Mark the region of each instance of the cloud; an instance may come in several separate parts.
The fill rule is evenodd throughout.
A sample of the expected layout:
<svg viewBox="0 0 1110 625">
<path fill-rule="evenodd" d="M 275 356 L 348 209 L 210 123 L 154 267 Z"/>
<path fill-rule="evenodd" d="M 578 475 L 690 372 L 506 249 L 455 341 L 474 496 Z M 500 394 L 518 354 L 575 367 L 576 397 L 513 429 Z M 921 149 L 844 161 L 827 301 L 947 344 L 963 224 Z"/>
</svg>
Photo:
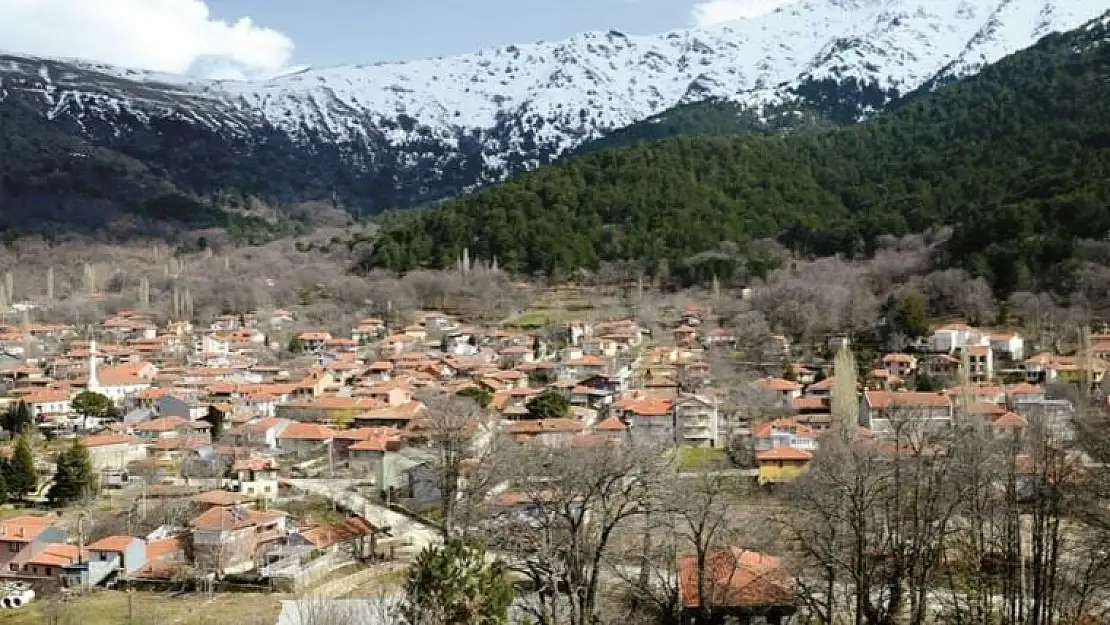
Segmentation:
<svg viewBox="0 0 1110 625">
<path fill-rule="evenodd" d="M 795 0 L 706 0 L 695 5 L 693 9 L 693 21 L 698 26 L 707 26 L 743 18 L 753 18 L 769 13 L 782 6 L 792 4 Z"/>
<path fill-rule="evenodd" d="M 247 16 L 230 23 L 214 19 L 203 0 L 0 0 L 0 50 L 39 56 L 83 58 L 121 66 L 207 77 L 244 78 L 270 76 L 287 70 L 294 48 L 292 40 L 278 31 L 258 26 Z"/>
</svg>

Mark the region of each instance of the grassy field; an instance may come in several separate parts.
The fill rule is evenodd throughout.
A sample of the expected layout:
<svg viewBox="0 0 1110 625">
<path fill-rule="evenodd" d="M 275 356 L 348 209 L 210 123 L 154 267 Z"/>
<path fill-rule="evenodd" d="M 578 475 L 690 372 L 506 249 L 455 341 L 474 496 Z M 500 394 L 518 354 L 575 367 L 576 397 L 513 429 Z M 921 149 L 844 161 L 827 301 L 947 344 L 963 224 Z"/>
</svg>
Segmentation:
<svg viewBox="0 0 1110 625">
<path fill-rule="evenodd" d="M 682 469 L 689 470 L 695 470 L 705 468 L 727 468 L 730 462 L 724 449 L 716 448 L 684 447 L 679 448 L 679 464 Z"/>
<path fill-rule="evenodd" d="M 280 610 L 280 600 L 288 596 L 276 594 L 233 593 L 215 595 L 210 601 L 199 594 L 173 600 L 159 593 L 100 591 L 66 601 L 37 600 L 22 610 L 0 612 L 0 625 L 218 625 L 230 623 L 236 625 L 274 625 Z M 131 597 L 129 609 L 128 593 Z"/>
</svg>

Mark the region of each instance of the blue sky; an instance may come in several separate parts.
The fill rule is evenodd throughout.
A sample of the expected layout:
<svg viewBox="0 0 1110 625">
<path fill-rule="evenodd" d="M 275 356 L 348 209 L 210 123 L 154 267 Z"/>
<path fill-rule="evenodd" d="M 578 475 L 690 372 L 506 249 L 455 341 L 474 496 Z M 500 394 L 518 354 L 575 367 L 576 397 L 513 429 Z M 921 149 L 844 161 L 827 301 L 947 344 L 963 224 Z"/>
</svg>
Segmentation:
<svg viewBox="0 0 1110 625">
<path fill-rule="evenodd" d="M 508 44 L 561 39 L 586 30 L 618 30 L 630 34 L 646 34 L 695 25 L 705 25 L 762 13 L 792 0 L 0 0 L 0 51 L 39 56 L 88 59 L 121 66 L 212 78 L 235 79 L 262 78 L 307 65 L 324 66 L 453 55 Z"/>
</svg>

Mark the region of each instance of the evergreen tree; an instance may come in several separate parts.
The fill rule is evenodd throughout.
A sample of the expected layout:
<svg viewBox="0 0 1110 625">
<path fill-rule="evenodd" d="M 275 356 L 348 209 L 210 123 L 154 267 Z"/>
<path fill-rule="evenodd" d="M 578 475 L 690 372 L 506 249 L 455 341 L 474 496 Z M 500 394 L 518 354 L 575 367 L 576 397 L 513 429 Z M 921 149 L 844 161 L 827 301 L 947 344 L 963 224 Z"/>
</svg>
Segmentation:
<svg viewBox="0 0 1110 625">
<path fill-rule="evenodd" d="M 473 399 L 481 408 L 487 408 L 492 401 L 493 397 L 489 391 L 479 387 L 471 386 L 459 390 L 456 395 Z"/>
<path fill-rule="evenodd" d="M 487 564 L 484 550 L 475 544 L 460 538 L 450 538 L 443 546 L 426 546 L 410 570 L 401 611 L 408 625 L 501 625 L 508 622 L 508 611 L 514 595 L 505 566 L 499 561 Z"/>
<path fill-rule="evenodd" d="M 7 466 L 7 473 L 4 478 L 9 491 L 15 498 L 20 499 L 28 493 L 35 491 L 38 485 L 38 475 L 34 465 L 34 458 L 29 439 L 30 434 L 24 431 L 17 439 L 11 460 Z"/>
<path fill-rule="evenodd" d="M 212 426 L 212 439 L 216 440 L 221 436 L 225 419 L 225 414 L 215 406 L 209 406 L 207 413 L 204 419 L 207 422 Z"/>
<path fill-rule="evenodd" d="M 73 445 L 59 454 L 57 461 L 57 468 L 53 485 L 48 494 L 48 498 L 52 504 L 60 506 L 78 501 L 96 492 L 98 483 L 88 450 L 81 444 L 78 439 L 74 439 Z"/>
<path fill-rule="evenodd" d="M 550 419 L 565 418 L 569 417 L 571 407 L 570 402 L 565 396 L 558 392 L 554 391 L 547 391 L 532 398 L 526 403 L 526 407 L 529 413 L 529 417 L 533 419 Z"/>
<path fill-rule="evenodd" d="M 287 349 L 290 353 L 297 354 L 301 354 L 304 350 L 304 344 L 298 336 L 293 336 L 290 340 L 288 344 Z"/>
<path fill-rule="evenodd" d="M 75 396 L 71 404 L 74 411 L 83 416 L 82 428 L 87 427 L 87 418 L 103 418 L 109 415 L 113 408 L 113 403 L 107 396 L 91 391 L 85 391 Z"/>
<path fill-rule="evenodd" d="M 5 430 L 13 435 L 23 431 L 25 427 L 33 424 L 33 417 L 29 406 L 21 400 L 18 404 L 10 405 L 2 416 L 2 423 L 0 423 Z"/>
</svg>

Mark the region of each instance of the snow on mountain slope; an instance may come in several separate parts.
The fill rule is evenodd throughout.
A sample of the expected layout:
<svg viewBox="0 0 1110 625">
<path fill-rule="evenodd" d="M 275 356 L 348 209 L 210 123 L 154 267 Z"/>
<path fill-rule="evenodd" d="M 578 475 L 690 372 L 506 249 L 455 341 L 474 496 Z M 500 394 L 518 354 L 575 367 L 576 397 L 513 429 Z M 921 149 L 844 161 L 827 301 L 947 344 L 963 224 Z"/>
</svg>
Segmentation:
<svg viewBox="0 0 1110 625">
<path fill-rule="evenodd" d="M 589 139 L 657 114 L 677 104 L 726 97 L 756 108 L 799 101 L 799 86 L 818 81 L 850 81 L 904 95 L 940 75 L 960 76 L 1027 46 L 1049 32 L 1073 29 L 1106 9 L 1094 0 L 802 0 L 772 13 L 714 27 L 631 37 L 617 32 L 582 34 L 561 42 L 518 45 L 449 58 L 307 70 L 261 82 L 199 81 L 80 62 L 53 61 L 0 55 L 0 99 L 17 93 L 41 106 L 43 113 L 87 131 L 116 136 L 136 131 L 123 124 L 148 124 L 161 117 L 188 122 L 220 135 L 248 137 L 262 127 L 281 133 L 313 154 L 330 145 L 358 170 L 374 169 L 389 160 L 389 185 L 418 185 L 420 200 L 438 195 L 427 188 L 454 168 L 465 168 L 471 181 L 455 180 L 465 188 L 546 162 Z"/>
</svg>

